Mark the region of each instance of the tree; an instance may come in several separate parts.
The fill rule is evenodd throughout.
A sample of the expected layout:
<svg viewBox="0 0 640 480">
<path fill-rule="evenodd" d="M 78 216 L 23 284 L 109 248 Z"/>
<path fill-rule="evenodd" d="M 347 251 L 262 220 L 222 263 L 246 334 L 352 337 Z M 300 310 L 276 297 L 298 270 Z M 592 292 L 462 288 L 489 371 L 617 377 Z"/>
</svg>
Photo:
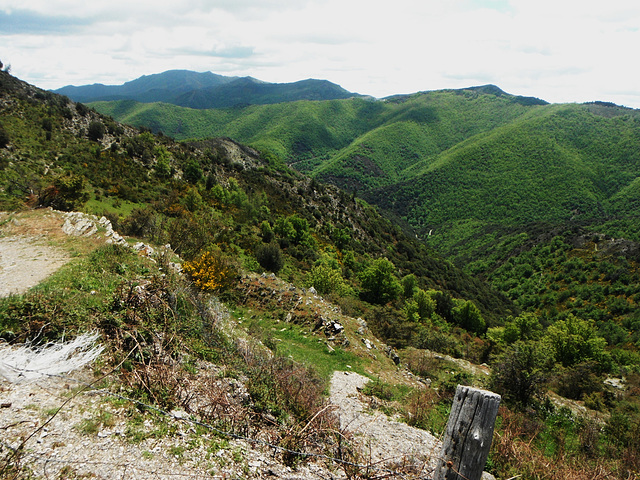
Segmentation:
<svg viewBox="0 0 640 480">
<path fill-rule="evenodd" d="M 190 183 L 195 184 L 203 177 L 203 171 L 200 167 L 199 163 L 196 160 L 192 159 L 186 164 L 184 171 L 183 178 Z"/>
<path fill-rule="evenodd" d="M 537 316 L 531 313 L 524 313 L 515 318 L 509 317 L 504 328 L 503 338 L 505 343 L 510 344 L 518 340 L 526 341 L 531 340 L 536 340 L 540 339 L 543 333 L 543 328 Z"/>
<path fill-rule="evenodd" d="M 493 366 L 490 381 L 490 389 L 504 396 L 506 401 L 523 408 L 531 404 L 534 399 L 542 394 L 544 385 L 546 384 L 553 360 L 553 352 L 545 342 L 526 342 L 518 341 L 499 357 L 497 361 Z"/>
<path fill-rule="evenodd" d="M 262 239 L 263 243 L 270 243 L 273 239 L 274 237 L 274 233 L 272 228 L 270 224 L 267 220 L 263 220 L 260 225 Z"/>
<path fill-rule="evenodd" d="M 263 244 L 258 247 L 255 254 L 258 262 L 265 270 L 275 273 L 278 273 L 284 265 L 284 259 L 278 243 L 273 243 Z"/>
<path fill-rule="evenodd" d="M 104 136 L 106 129 L 102 122 L 98 121 L 91 121 L 88 127 L 87 134 L 89 139 L 93 141 L 97 141 L 101 140 Z"/>
<path fill-rule="evenodd" d="M 155 167 L 155 173 L 159 178 L 166 179 L 170 177 L 172 173 L 171 165 L 170 164 L 169 159 L 162 155 L 157 161 Z"/>
<path fill-rule="evenodd" d="M 385 304 L 394 300 L 399 296 L 402 291 L 402 287 L 395 274 L 395 267 L 393 263 L 386 258 L 380 258 L 373 261 L 364 271 L 361 275 L 362 293 L 363 298 L 371 303 L 380 304 Z"/>
<path fill-rule="evenodd" d="M 417 277 L 413 274 L 409 274 L 402 278 L 403 295 L 405 299 L 409 299 L 413 297 L 415 292 L 417 288 Z"/>
<path fill-rule="evenodd" d="M 469 331 L 477 333 L 484 333 L 486 329 L 486 324 L 477 306 L 472 301 L 455 300 L 456 305 L 452 310 L 453 319 L 456 324 Z"/>
<path fill-rule="evenodd" d="M 416 302 L 420 319 L 423 323 L 430 319 L 435 312 L 436 306 L 436 301 L 427 292 L 423 290 L 418 288 L 415 292 L 413 296 L 414 301 Z"/>
<path fill-rule="evenodd" d="M 592 360 L 598 363 L 605 370 L 611 367 L 611 358 L 606 349 L 606 340 L 598 335 L 594 320 L 582 320 L 569 313 L 565 320 L 561 320 L 548 327 L 544 340 L 553 348 L 556 360 L 565 367 L 572 366 L 587 361 Z"/>
</svg>

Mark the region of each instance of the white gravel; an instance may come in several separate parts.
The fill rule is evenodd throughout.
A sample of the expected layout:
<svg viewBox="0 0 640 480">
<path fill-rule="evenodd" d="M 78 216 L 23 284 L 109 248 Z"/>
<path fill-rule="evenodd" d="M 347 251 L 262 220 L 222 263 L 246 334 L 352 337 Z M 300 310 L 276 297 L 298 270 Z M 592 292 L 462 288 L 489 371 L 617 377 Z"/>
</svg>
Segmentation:
<svg viewBox="0 0 640 480">
<path fill-rule="evenodd" d="M 362 395 L 358 392 L 370 379 L 353 372 L 334 372 L 331 384 L 331 402 L 340 407 L 339 412 L 341 426 L 361 438 L 368 449 L 370 459 L 364 459 L 373 463 L 382 463 L 390 466 L 410 464 L 427 475 L 433 470 L 433 461 L 441 451 L 441 442 L 435 437 L 427 432 L 390 419 L 382 413 L 368 413 L 366 404 L 362 400 Z"/>
<path fill-rule="evenodd" d="M 36 285 L 69 261 L 69 257 L 61 250 L 42 244 L 42 240 L 37 237 L 23 236 L 13 236 L 0 239 L 0 297 L 5 297 L 11 294 L 20 294 L 25 292 L 30 288 Z"/>
</svg>

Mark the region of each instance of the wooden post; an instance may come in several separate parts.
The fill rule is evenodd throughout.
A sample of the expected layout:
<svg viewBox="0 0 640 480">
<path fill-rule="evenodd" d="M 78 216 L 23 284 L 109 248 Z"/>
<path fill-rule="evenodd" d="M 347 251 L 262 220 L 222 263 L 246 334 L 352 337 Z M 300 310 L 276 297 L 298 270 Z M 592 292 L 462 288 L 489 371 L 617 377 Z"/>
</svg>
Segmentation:
<svg viewBox="0 0 640 480">
<path fill-rule="evenodd" d="M 466 386 L 458 385 L 444 436 L 441 454 L 437 464 L 433 480 L 480 480 L 489 452 L 492 440 L 495 422 L 501 398 L 498 394 Z"/>
</svg>

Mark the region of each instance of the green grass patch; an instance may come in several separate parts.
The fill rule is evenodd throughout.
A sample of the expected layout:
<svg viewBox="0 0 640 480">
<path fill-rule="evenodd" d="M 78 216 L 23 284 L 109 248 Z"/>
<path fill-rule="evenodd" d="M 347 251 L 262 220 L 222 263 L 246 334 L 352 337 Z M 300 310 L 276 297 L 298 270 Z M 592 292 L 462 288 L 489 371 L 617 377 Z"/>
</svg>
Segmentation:
<svg viewBox="0 0 640 480">
<path fill-rule="evenodd" d="M 262 318 L 254 318 L 248 326 L 250 332 L 257 336 L 264 344 L 281 356 L 291 358 L 295 361 L 311 367 L 323 378 L 329 380 L 334 371 L 350 370 L 359 372 L 364 374 L 363 359 L 339 347 L 332 346 L 331 348 L 323 341 L 323 337 L 315 335 L 309 331 L 308 327 L 296 325 L 291 323 L 279 322 Z"/>
<path fill-rule="evenodd" d="M 88 213 L 100 216 L 109 213 L 115 214 L 122 217 L 127 217 L 137 208 L 144 208 L 144 204 L 133 202 L 126 200 L 122 200 L 116 197 L 104 197 L 98 200 L 94 198 L 86 202 L 83 209 Z"/>
</svg>

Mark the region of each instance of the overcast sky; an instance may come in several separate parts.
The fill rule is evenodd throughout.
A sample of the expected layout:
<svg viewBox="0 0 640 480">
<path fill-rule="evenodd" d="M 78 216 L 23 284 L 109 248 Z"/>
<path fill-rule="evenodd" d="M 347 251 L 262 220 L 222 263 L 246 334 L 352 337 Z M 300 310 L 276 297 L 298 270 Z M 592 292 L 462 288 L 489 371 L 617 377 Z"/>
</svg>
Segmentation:
<svg viewBox="0 0 640 480">
<path fill-rule="evenodd" d="M 176 68 L 236 76 L 251 76 L 269 82 L 289 82 L 310 78 L 327 79 L 353 92 L 381 97 L 401 93 L 448 88 L 457 88 L 492 83 L 513 94 L 539 97 L 551 102 L 609 101 L 640 109 L 638 52 L 640 45 L 640 2 L 633 0 L 245 0 L 0 0 L 0 60 L 11 65 L 13 75 L 45 89 L 94 83 L 119 84 L 142 76 Z"/>
</svg>

